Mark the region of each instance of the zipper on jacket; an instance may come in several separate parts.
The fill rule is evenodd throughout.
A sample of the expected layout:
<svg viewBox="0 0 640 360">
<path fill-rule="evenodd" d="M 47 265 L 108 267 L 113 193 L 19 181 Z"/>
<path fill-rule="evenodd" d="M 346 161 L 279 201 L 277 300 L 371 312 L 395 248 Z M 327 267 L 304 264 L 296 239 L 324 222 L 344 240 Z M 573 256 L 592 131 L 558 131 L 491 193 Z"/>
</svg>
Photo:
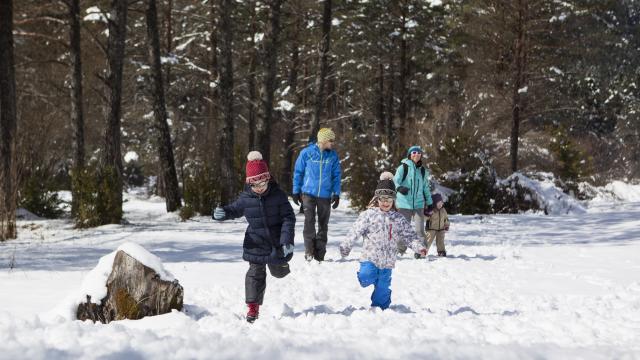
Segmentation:
<svg viewBox="0 0 640 360">
<path fill-rule="evenodd" d="M 264 207 L 263 200 L 265 199 L 261 196 L 258 196 L 259 200 L 261 215 L 262 215 L 263 225 L 265 226 L 265 230 L 267 235 L 267 240 L 269 244 L 271 244 L 272 248 L 275 247 L 272 240 L 266 214 Z"/>
<path fill-rule="evenodd" d="M 318 192 L 317 196 L 319 199 L 320 195 L 322 182 L 322 176 L 323 158 L 323 150 L 320 150 L 321 155 L 320 159 L 319 176 L 319 181 Z"/>
<path fill-rule="evenodd" d="M 413 195 L 412 202 L 413 210 L 415 210 L 415 199 L 417 195 L 417 185 L 416 180 L 417 180 L 416 176 L 417 172 L 417 168 L 414 162 L 414 187 L 415 189 Z"/>
</svg>

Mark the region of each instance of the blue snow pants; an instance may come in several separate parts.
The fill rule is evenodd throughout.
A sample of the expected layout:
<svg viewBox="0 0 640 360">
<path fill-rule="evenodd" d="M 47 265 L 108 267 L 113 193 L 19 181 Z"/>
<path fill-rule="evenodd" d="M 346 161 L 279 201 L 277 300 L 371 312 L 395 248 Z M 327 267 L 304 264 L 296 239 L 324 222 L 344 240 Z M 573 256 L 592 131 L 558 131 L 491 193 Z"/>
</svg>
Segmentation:
<svg viewBox="0 0 640 360">
<path fill-rule="evenodd" d="M 392 269 L 379 269 L 371 261 L 365 261 L 360 263 L 360 269 L 357 274 L 358 279 L 362 288 L 367 287 L 373 284 L 374 286 L 374 290 L 371 299 L 372 301 L 371 306 L 379 307 L 384 310 L 388 308 L 391 302 L 391 292 L 390 288 Z"/>
</svg>

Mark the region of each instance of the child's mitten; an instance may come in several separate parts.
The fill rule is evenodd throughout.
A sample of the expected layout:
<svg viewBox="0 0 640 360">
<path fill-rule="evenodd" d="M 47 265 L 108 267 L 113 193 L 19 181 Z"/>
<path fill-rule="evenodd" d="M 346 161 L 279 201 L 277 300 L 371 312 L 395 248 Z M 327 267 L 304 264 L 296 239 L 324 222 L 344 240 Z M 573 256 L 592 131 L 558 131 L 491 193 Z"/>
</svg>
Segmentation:
<svg viewBox="0 0 640 360">
<path fill-rule="evenodd" d="M 222 207 L 218 206 L 217 206 L 214 211 L 213 214 L 213 219 L 218 220 L 222 220 L 226 217 L 226 213 L 224 209 Z"/>
</svg>

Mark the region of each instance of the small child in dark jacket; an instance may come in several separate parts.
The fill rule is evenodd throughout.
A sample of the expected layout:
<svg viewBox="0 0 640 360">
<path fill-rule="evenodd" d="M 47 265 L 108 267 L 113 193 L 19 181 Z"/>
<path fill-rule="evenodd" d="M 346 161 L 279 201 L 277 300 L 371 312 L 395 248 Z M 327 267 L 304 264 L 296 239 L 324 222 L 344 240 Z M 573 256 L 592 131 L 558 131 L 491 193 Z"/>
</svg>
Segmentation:
<svg viewBox="0 0 640 360">
<path fill-rule="evenodd" d="M 238 218 L 245 216 L 249 224 L 245 233 L 243 248 L 243 259 L 249 262 L 250 266 L 245 278 L 245 294 L 248 307 L 247 321 L 252 323 L 258 318 L 260 305 L 262 305 L 266 286 L 266 266 L 275 278 L 282 278 L 290 272 L 288 261 L 292 258 L 294 245 L 294 237 L 295 215 L 286 195 L 271 177 L 266 163 L 259 152 L 253 151 L 248 154 L 248 161 L 246 165 L 246 184 L 244 190 L 232 204 L 222 207 L 216 207 L 213 213 L 213 219 L 220 221 Z"/>
</svg>

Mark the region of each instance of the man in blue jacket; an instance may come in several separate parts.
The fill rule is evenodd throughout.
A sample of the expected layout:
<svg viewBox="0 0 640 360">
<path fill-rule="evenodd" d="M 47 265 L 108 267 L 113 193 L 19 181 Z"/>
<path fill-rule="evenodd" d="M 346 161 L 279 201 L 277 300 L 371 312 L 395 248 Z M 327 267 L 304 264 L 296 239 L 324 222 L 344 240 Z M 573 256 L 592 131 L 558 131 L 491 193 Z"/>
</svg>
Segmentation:
<svg viewBox="0 0 640 360">
<path fill-rule="evenodd" d="M 335 139 L 335 133 L 330 128 L 322 128 L 317 135 L 317 143 L 312 143 L 302 150 L 296 161 L 294 169 L 292 199 L 297 206 L 302 201 L 305 219 L 303 233 L 305 248 L 305 258 L 308 262 L 314 259 L 323 262 L 326 251 L 328 224 L 331 208 L 337 208 L 341 189 L 341 170 L 339 158 L 337 152 L 332 149 Z M 316 213 L 318 220 L 318 229 L 316 233 Z"/>
</svg>

